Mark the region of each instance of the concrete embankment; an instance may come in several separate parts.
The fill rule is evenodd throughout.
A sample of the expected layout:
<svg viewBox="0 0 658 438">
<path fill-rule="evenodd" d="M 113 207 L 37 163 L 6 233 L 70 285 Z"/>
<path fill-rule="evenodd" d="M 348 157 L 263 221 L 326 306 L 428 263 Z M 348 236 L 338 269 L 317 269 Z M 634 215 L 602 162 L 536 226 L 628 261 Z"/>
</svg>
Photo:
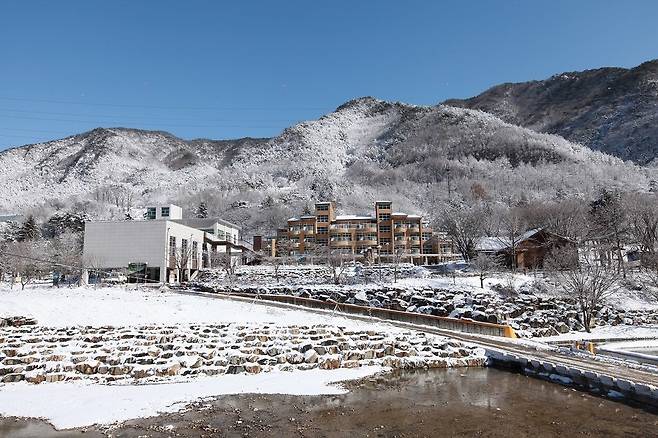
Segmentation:
<svg viewBox="0 0 658 438">
<path fill-rule="evenodd" d="M 622 399 L 628 402 L 640 404 L 658 409 L 658 387 L 644 383 L 616 376 L 612 373 L 598 372 L 581 368 L 577 366 L 568 366 L 557 360 L 544 360 L 506 352 L 498 349 L 485 348 L 489 365 L 497 368 L 510 369 L 526 375 L 570 386 L 596 394 L 616 399 Z"/>
</svg>

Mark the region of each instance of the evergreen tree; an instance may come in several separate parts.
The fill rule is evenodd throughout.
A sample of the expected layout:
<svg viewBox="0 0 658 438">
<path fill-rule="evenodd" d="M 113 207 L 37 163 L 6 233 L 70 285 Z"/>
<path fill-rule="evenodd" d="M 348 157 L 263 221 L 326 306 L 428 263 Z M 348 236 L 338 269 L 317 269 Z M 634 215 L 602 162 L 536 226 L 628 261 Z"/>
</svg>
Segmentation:
<svg viewBox="0 0 658 438">
<path fill-rule="evenodd" d="M 18 233 L 18 241 L 22 241 L 35 240 L 39 238 L 41 234 L 37 223 L 33 215 L 29 215 L 27 219 L 23 223 Z"/>
<path fill-rule="evenodd" d="M 196 212 L 196 217 L 199 218 L 207 218 L 208 216 L 208 211 L 206 203 L 203 201 L 201 201 L 198 206 Z"/>
</svg>

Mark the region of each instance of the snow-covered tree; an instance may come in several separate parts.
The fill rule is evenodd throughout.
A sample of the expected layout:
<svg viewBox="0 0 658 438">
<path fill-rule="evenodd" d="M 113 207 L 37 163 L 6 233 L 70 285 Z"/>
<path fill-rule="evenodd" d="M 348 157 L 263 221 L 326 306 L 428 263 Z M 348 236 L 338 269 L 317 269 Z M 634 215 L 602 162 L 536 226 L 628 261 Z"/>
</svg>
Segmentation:
<svg viewBox="0 0 658 438">
<path fill-rule="evenodd" d="M 33 215 L 29 215 L 23 223 L 20 228 L 18 232 L 17 240 L 22 242 L 23 241 L 35 240 L 41 237 L 41 233 L 38 225 Z"/>
<path fill-rule="evenodd" d="M 208 209 L 207 205 L 205 201 L 201 201 L 197 207 L 195 214 L 196 218 L 207 218 L 208 216 Z"/>
</svg>

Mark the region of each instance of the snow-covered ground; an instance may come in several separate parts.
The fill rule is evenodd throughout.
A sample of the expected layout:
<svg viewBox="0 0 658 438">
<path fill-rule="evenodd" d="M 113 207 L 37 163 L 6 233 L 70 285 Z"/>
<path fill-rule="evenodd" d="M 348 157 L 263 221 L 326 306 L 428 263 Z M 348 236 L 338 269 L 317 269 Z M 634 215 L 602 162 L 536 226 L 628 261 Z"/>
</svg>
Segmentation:
<svg viewBox="0 0 658 438">
<path fill-rule="evenodd" d="M 614 326 L 606 326 L 596 327 L 592 329 L 591 333 L 583 332 L 572 332 L 559 335 L 540 338 L 536 338 L 535 340 L 543 342 L 569 341 L 599 339 L 604 339 L 608 340 L 621 339 L 646 338 L 654 338 L 658 341 L 658 326 L 654 325 L 639 326 L 637 325 L 618 325 Z"/>
<path fill-rule="evenodd" d="M 351 328 L 384 328 L 388 330 L 395 330 L 392 326 L 385 324 L 374 325 L 335 315 L 320 314 L 301 310 L 292 310 L 255 303 L 234 301 L 226 299 L 187 295 L 147 288 L 132 289 L 120 287 L 86 288 L 59 288 L 37 287 L 24 290 L 0 288 L 0 316 L 23 316 L 35 318 L 39 325 L 52 327 L 81 326 L 130 326 L 150 324 L 197 323 L 265 323 L 290 325 L 299 324 L 329 324 Z"/>
<path fill-rule="evenodd" d="M 250 375 L 201 376 L 190 380 L 164 384 L 128 385 L 124 384 L 104 385 L 81 380 L 34 385 L 25 382 L 0 384 L 0 415 L 7 415 L 45 418 L 58 428 L 80 427 L 97 423 L 108 423 L 179 410 L 186 404 L 199 398 L 241 393 L 328 394 L 340 393 L 344 390 L 330 383 L 359 378 L 379 372 L 385 368 L 377 366 L 363 366 L 358 368 L 341 368 L 334 370 L 279 371 Z M 39 326 L 56 327 L 87 326 L 112 326 L 173 325 L 189 323 L 239 323 L 279 325 L 283 326 L 325 324 L 349 328 L 394 332 L 398 330 L 384 323 L 371 324 L 342 317 L 231 300 L 179 294 L 152 289 L 100 288 L 55 288 L 35 287 L 22 290 L 0 289 L 0 316 L 22 316 L 35 318 Z"/>
</svg>

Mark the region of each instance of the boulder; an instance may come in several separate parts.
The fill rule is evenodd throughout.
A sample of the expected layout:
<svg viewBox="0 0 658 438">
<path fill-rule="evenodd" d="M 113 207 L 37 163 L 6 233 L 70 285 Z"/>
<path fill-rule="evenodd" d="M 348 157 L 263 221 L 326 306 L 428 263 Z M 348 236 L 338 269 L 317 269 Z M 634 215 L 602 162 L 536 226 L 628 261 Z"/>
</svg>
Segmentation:
<svg viewBox="0 0 658 438">
<path fill-rule="evenodd" d="M 335 369 L 340 368 L 341 364 L 341 357 L 339 356 L 327 356 L 329 357 L 322 358 L 319 364 L 319 368 L 324 369 Z"/>
<path fill-rule="evenodd" d="M 97 361 L 94 362 L 87 362 L 79 363 L 75 366 L 75 370 L 80 373 L 89 375 L 90 374 L 96 374 L 98 370 L 100 363 Z"/>
<path fill-rule="evenodd" d="M 304 362 L 304 355 L 298 352 L 289 352 L 285 357 L 287 362 L 291 364 L 300 364 Z"/>
<path fill-rule="evenodd" d="M 308 364 L 311 363 L 316 363 L 318 360 L 318 356 L 317 352 L 313 349 L 309 349 L 311 350 L 306 351 L 304 355 L 304 362 Z"/>
</svg>

